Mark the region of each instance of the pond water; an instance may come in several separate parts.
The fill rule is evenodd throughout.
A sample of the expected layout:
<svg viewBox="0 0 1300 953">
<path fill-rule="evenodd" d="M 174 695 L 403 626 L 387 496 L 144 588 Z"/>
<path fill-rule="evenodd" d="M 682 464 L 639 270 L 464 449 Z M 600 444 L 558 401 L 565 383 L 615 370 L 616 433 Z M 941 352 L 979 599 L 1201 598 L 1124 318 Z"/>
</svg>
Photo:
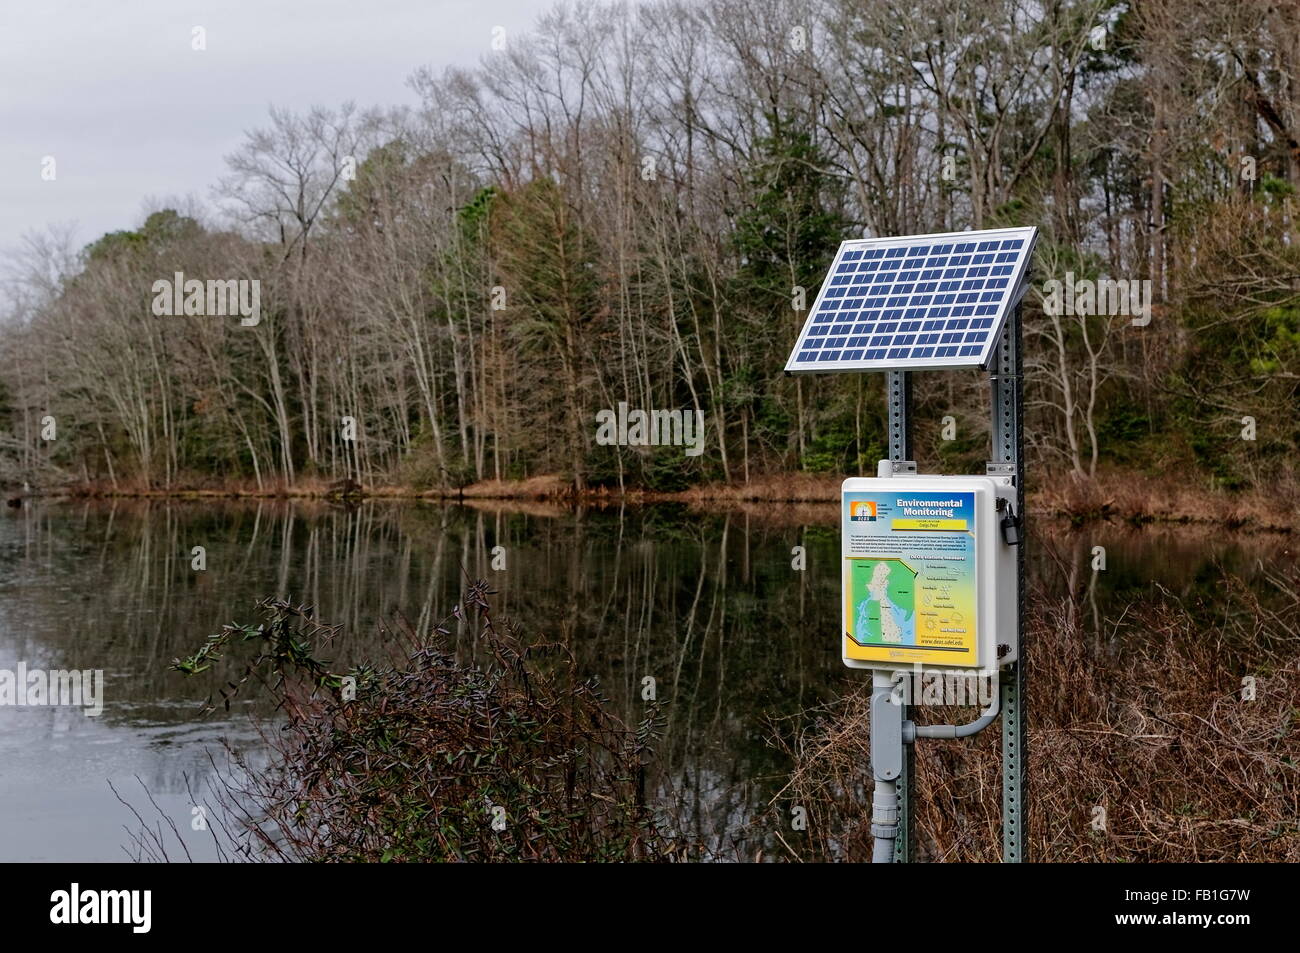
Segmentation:
<svg viewBox="0 0 1300 953">
<path fill-rule="evenodd" d="M 73 707 L 0 705 L 0 860 L 123 860 L 128 856 L 136 811 L 155 824 L 166 814 L 194 860 L 214 857 L 210 835 L 191 822 L 199 812 L 217 810 L 206 790 L 226 744 L 255 758 L 263 750 L 256 697 L 204 716 L 216 678 L 186 679 L 168 668 L 173 658 L 190 654 L 224 622 L 255 622 L 253 604 L 267 595 L 314 603 L 321 619 L 345 626 L 332 654 L 340 663 L 378 656 L 379 624 L 397 613 L 426 628 L 452 611 L 467 574 L 492 583 L 496 614 L 517 621 L 525 636 L 567 640 L 625 718 L 642 712 L 644 678 L 652 677 L 667 720 L 659 751 L 664 776 L 685 799 L 690 825 L 715 844 L 742 837 L 745 825 L 778 786 L 787 762 L 770 741 L 775 726 L 856 683 L 838 661 L 838 517 L 835 506 L 757 506 L 703 512 L 676 505 L 582 510 L 529 504 L 456 506 L 372 501 L 355 508 L 291 502 L 30 502 L 0 515 L 0 668 L 103 670 L 103 713 L 94 718 Z M 1291 539 L 1193 529 L 1092 526 L 1077 532 L 1041 526 L 1030 551 L 1033 578 L 1048 593 L 1073 595 L 1095 625 L 1162 588 L 1177 596 L 1210 598 L 1225 569 L 1254 585 L 1296 559 Z M 1091 571 L 1096 546 L 1105 547 L 1106 572 Z M 806 548 L 806 570 L 792 568 L 794 546 Z M 196 545 L 206 549 L 206 570 L 190 566 Z M 494 549 L 505 569 L 493 569 Z"/>
</svg>

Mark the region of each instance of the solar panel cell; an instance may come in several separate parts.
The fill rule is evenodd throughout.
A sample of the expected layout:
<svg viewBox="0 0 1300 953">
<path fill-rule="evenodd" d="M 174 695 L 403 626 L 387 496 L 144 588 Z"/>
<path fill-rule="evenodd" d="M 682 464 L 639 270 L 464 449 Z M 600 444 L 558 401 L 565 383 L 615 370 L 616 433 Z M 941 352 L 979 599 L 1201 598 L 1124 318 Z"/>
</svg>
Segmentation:
<svg viewBox="0 0 1300 953">
<path fill-rule="evenodd" d="M 939 235 L 843 242 L 786 366 L 787 371 L 840 371 L 989 366 L 1007 311 L 1018 299 L 1036 236 L 1034 227 Z"/>
</svg>

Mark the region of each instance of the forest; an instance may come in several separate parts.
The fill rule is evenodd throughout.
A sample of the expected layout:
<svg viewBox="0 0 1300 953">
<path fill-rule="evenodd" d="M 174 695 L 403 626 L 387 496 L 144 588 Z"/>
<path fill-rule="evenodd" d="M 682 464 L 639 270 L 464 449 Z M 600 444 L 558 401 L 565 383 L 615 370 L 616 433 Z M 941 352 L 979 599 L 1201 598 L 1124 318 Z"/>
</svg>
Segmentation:
<svg viewBox="0 0 1300 953">
<path fill-rule="evenodd" d="M 1300 249 L 1294 192 L 1300 179 L 1300 4 L 1267 0 L 660 0 L 640 4 L 568 3 L 542 14 L 528 34 L 488 38 L 476 69 L 411 68 L 412 108 L 334 104 L 255 117 L 207 197 L 161 202 L 139 223 L 82 245 L 58 227 L 28 238 L 4 266 L 11 308 L 0 324 L 0 482 L 47 490 L 86 485 L 119 492 L 236 485 L 260 491 L 342 479 L 423 490 L 554 476 L 578 493 L 596 488 L 674 491 L 709 483 L 746 484 L 771 474 L 870 474 L 886 446 L 880 375 L 787 376 L 782 369 L 831 258 L 843 239 L 1032 225 L 1040 232 L 1024 313 L 1027 447 L 1039 475 L 1087 483 L 1138 475 L 1230 491 L 1293 483 L 1300 452 Z M 988 439 L 988 377 L 976 372 L 914 375 L 919 454 L 950 472 L 982 467 Z M 597 441 L 598 416 L 623 404 L 702 419 L 704 452 Z M 155 284 L 176 274 L 212 282 L 258 281 L 261 317 L 154 313 Z M 1048 307 L 1046 284 L 1072 279 L 1150 283 L 1150 320 Z"/>
</svg>

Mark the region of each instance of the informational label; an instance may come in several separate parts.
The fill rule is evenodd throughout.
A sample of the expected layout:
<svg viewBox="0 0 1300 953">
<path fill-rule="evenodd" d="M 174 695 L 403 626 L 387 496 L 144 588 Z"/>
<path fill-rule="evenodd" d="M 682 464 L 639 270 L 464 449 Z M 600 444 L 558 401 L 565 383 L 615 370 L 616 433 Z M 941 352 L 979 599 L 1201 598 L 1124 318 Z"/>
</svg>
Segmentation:
<svg viewBox="0 0 1300 953">
<path fill-rule="evenodd" d="M 851 492 L 844 495 L 842 528 L 845 656 L 852 659 L 958 666 L 977 666 L 977 584 L 975 494 L 970 492 L 910 491 L 882 492 Z"/>
</svg>

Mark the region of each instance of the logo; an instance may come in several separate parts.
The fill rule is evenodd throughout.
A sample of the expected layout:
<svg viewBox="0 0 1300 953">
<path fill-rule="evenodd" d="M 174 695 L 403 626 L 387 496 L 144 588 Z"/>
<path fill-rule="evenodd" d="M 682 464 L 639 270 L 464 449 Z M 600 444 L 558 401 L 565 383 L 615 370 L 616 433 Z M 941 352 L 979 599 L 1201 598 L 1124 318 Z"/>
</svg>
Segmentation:
<svg viewBox="0 0 1300 953">
<path fill-rule="evenodd" d="M 704 450 L 704 419 L 702 411 L 658 410 L 628 409 L 627 401 L 619 401 L 617 410 L 603 409 L 596 412 L 595 419 L 598 426 L 594 442 L 602 446 L 616 445 L 638 447 L 671 445 L 685 447 L 684 454 L 689 457 L 699 456 Z"/>
<path fill-rule="evenodd" d="M 151 926 L 151 890 L 84 890 L 75 881 L 68 890 L 56 890 L 51 895 L 50 921 L 54 924 L 130 924 L 133 933 L 149 933 Z"/>
<path fill-rule="evenodd" d="M 257 326 L 260 322 L 260 279 L 210 279 L 206 281 L 185 278 L 182 272 L 175 272 L 174 280 L 160 279 L 154 282 L 151 289 L 155 296 L 152 305 L 152 313 L 156 316 L 206 315 L 213 316 L 239 315 L 243 326 Z"/>
<path fill-rule="evenodd" d="M 852 501 L 850 505 L 850 521 L 877 521 L 877 504 L 873 501 Z"/>
<path fill-rule="evenodd" d="M 56 670 L 28 669 L 26 661 L 19 661 L 16 670 L 0 669 L 0 706 L 34 706 L 41 705 L 82 707 L 87 716 L 96 717 L 102 714 L 104 697 L 104 670 Z"/>
<path fill-rule="evenodd" d="M 1101 278 L 1076 280 L 1073 272 L 1066 272 L 1064 282 L 1054 279 L 1044 283 L 1042 291 L 1043 309 L 1049 316 L 1132 316 L 1131 325 L 1139 327 L 1150 324 L 1152 309 L 1152 284 L 1151 280 Z"/>
</svg>

